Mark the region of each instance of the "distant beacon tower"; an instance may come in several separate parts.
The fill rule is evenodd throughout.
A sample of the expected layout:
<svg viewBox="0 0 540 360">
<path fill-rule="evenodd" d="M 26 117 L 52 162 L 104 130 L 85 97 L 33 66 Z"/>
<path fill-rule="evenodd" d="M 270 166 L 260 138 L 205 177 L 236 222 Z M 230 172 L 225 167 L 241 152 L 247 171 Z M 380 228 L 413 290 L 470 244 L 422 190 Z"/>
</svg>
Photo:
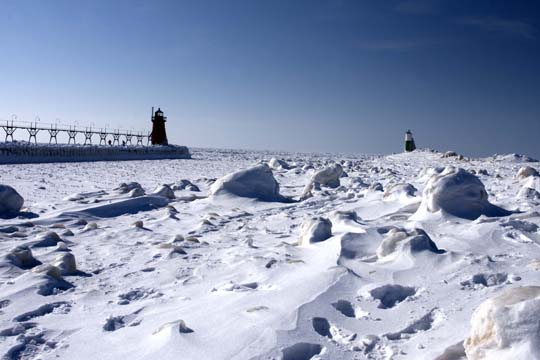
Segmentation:
<svg viewBox="0 0 540 360">
<path fill-rule="evenodd" d="M 152 145 L 168 145 L 168 142 L 165 127 L 166 118 L 160 108 L 154 113 L 154 109 L 152 106 L 152 120 L 153 126 L 151 136 L 151 141 Z"/>
<path fill-rule="evenodd" d="M 414 151 L 416 148 L 415 143 L 412 134 L 413 133 L 409 130 L 407 130 L 405 137 L 405 151 L 410 152 Z"/>
</svg>

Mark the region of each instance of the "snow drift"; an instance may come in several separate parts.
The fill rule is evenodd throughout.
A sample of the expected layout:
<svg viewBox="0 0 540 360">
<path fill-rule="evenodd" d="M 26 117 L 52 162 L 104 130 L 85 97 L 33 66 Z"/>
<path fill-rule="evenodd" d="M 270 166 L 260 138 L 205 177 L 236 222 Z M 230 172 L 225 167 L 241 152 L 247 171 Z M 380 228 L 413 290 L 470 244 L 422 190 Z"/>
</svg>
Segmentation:
<svg viewBox="0 0 540 360">
<path fill-rule="evenodd" d="M 143 196 L 122 200 L 108 204 L 92 206 L 87 208 L 76 211 L 65 212 L 61 215 L 72 217 L 88 217 L 110 218 L 128 214 L 135 214 L 139 212 L 149 211 L 164 207 L 169 204 L 169 198 L 159 195 L 146 195 Z M 97 225 L 91 223 L 86 226 L 84 230 L 92 229 Z"/>
<path fill-rule="evenodd" d="M 419 220 L 427 213 L 434 213 L 439 211 L 464 219 L 474 220 L 483 215 L 490 217 L 503 216 L 508 216 L 511 212 L 492 204 L 488 200 L 488 195 L 482 182 L 474 175 L 461 168 L 447 167 L 441 173 L 432 176 L 424 189 L 422 201 L 419 209 L 412 217 L 413 220 Z"/>
<path fill-rule="evenodd" d="M 383 198 L 386 200 L 391 200 L 408 199 L 414 197 L 417 190 L 414 186 L 408 183 L 400 183 L 396 184 L 393 184 L 387 187 L 384 193 Z"/>
</svg>

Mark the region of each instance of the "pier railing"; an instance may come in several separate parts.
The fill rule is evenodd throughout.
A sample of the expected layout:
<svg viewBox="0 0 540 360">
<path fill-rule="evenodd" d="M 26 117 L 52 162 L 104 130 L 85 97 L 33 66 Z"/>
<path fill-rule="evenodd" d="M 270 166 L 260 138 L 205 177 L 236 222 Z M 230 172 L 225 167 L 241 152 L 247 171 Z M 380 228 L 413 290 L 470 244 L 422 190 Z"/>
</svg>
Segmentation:
<svg viewBox="0 0 540 360">
<path fill-rule="evenodd" d="M 33 122 L 21 121 L 16 119 L 8 120 L 0 119 L 0 126 L 3 130 L 5 134 L 5 143 L 15 141 L 14 136 L 16 131 L 28 134 L 28 142 L 37 144 L 37 135 L 41 132 L 47 132 L 49 135 L 49 144 L 53 143 L 58 144 L 58 134 L 63 132 L 67 134 L 68 138 L 68 144 L 77 144 L 77 136 L 84 137 L 83 145 L 92 145 L 93 138 L 99 137 L 99 145 L 105 144 L 120 145 L 120 142 L 130 145 L 149 145 L 151 138 L 150 132 L 136 131 L 132 130 L 103 128 L 103 127 L 86 126 L 52 123 L 43 123 L 38 120 Z"/>
</svg>

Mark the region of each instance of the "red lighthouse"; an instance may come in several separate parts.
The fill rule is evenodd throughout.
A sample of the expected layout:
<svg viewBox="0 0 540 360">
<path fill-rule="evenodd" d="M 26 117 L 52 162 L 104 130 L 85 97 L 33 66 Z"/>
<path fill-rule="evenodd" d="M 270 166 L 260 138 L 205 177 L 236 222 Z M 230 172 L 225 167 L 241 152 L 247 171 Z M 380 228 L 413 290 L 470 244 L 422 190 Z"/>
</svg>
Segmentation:
<svg viewBox="0 0 540 360">
<path fill-rule="evenodd" d="M 152 118 L 153 126 L 151 136 L 151 141 L 152 145 L 168 145 L 168 142 L 165 127 L 166 118 L 160 108 L 154 112 L 152 107 L 152 111 L 153 115 Z"/>
</svg>

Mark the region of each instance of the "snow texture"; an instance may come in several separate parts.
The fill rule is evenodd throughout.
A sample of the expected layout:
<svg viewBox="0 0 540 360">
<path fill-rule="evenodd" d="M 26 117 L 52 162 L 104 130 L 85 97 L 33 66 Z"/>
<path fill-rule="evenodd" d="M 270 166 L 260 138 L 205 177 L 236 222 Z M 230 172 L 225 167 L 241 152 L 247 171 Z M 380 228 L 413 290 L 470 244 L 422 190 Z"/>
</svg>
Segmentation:
<svg viewBox="0 0 540 360">
<path fill-rule="evenodd" d="M 192 159 L 3 165 L 2 183 L 15 187 L 24 199 L 24 208 L 0 221 L 0 358 L 14 359 L 130 359 L 151 360 L 194 359 L 441 360 L 462 360 L 485 353 L 487 359 L 528 360 L 538 358 L 539 290 L 516 290 L 538 285 L 540 266 L 540 190 L 537 176 L 515 177 L 521 167 L 533 165 L 526 157 L 509 155 L 461 160 L 430 150 L 379 156 L 194 149 Z M 333 182 L 314 183 L 308 197 L 302 195 L 315 174 L 330 168 Z M 286 162 L 288 169 L 279 161 L 266 165 L 273 158 Z"/>
</svg>

